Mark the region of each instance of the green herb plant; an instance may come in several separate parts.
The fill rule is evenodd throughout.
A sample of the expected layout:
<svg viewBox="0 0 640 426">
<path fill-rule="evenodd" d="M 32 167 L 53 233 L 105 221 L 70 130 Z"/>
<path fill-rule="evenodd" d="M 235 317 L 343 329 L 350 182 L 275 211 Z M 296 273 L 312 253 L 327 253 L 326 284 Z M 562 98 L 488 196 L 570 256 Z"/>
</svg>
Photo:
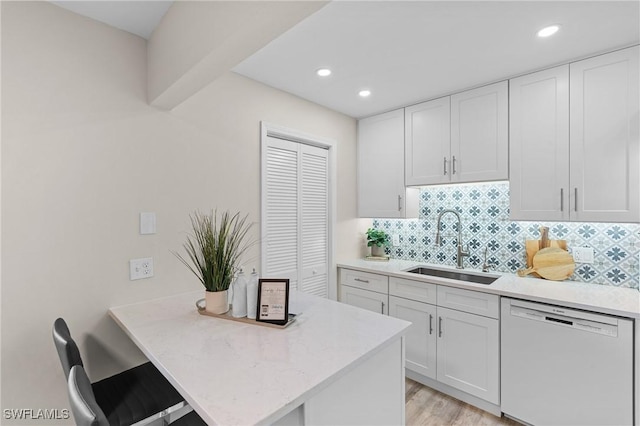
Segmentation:
<svg viewBox="0 0 640 426">
<path fill-rule="evenodd" d="M 248 240 L 248 234 L 252 224 L 247 220 L 248 216 L 240 217 L 240 213 L 231 214 L 227 210 L 218 217 L 217 209 L 207 215 L 197 212 L 190 215 L 193 234 L 188 236 L 187 241 L 183 246 L 187 254 L 186 258 L 176 252 L 173 253 L 189 270 L 195 274 L 205 287 L 206 291 L 215 292 L 224 291 L 228 289 L 239 266 L 240 257 L 256 242 Z"/>
<path fill-rule="evenodd" d="M 366 231 L 367 239 L 367 246 L 370 247 L 375 245 L 379 247 L 386 246 L 389 242 L 389 235 L 382 230 L 378 230 L 370 228 Z"/>
</svg>

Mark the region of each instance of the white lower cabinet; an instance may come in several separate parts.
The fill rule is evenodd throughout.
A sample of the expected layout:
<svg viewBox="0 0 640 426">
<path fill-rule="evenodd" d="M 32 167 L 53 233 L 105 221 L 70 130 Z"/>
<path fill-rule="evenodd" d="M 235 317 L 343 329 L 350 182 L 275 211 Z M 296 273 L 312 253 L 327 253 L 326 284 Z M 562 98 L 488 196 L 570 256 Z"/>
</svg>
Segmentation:
<svg viewBox="0 0 640 426">
<path fill-rule="evenodd" d="M 405 336 L 405 356 L 406 368 L 497 405 L 499 401 L 499 326 L 498 320 L 392 296 L 389 296 L 389 315 L 412 322 Z"/>
<path fill-rule="evenodd" d="M 438 307 L 437 377 L 438 381 L 497 405 L 499 401 L 499 320 L 445 308 Z"/>
<path fill-rule="evenodd" d="M 388 315 L 389 276 L 377 274 L 342 268 L 339 269 L 340 295 L 339 300 L 344 303 L 362 308 L 370 311 Z"/>
<path fill-rule="evenodd" d="M 340 302 L 412 322 L 405 335 L 405 366 L 407 373 L 414 372 L 432 382 L 424 383 L 492 412 L 499 412 L 499 297 L 492 294 L 364 272 L 340 267 Z M 479 405 L 478 400 L 492 405 Z M 468 399 L 463 395 L 469 395 L 473 399 Z"/>
<path fill-rule="evenodd" d="M 386 315 L 388 314 L 388 295 L 343 285 L 341 286 L 340 301 L 344 303 L 364 309 Z"/>
<path fill-rule="evenodd" d="M 405 337 L 405 363 L 407 369 L 495 405 L 499 405 L 499 296 L 480 292 L 391 277 L 389 281 L 389 315 L 412 322 Z"/>
<path fill-rule="evenodd" d="M 389 296 L 389 315 L 412 323 L 405 335 L 405 367 L 432 379 L 436 380 L 436 358 L 437 354 L 436 347 L 436 335 L 437 310 L 436 306 L 425 303 L 405 299 L 393 296 Z"/>
</svg>

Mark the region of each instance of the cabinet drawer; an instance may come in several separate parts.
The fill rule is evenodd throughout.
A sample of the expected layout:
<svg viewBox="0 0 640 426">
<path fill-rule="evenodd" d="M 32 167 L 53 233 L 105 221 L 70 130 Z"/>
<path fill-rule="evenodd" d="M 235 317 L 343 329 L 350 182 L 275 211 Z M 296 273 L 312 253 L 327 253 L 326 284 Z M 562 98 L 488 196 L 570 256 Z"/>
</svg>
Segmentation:
<svg viewBox="0 0 640 426">
<path fill-rule="evenodd" d="M 340 284 L 386 294 L 388 294 L 388 284 L 389 280 L 388 276 L 381 275 L 347 269 L 340 269 Z"/>
<path fill-rule="evenodd" d="M 340 301 L 344 303 L 384 315 L 388 315 L 388 295 L 346 286 L 342 286 L 340 293 Z"/>
<path fill-rule="evenodd" d="M 437 286 L 433 284 L 394 277 L 389 277 L 389 295 L 396 296 L 425 303 L 436 304 L 437 300 Z"/>
<path fill-rule="evenodd" d="M 499 297 L 496 295 L 450 287 L 439 285 L 437 291 L 437 305 L 461 311 L 498 319 L 499 317 Z"/>
</svg>

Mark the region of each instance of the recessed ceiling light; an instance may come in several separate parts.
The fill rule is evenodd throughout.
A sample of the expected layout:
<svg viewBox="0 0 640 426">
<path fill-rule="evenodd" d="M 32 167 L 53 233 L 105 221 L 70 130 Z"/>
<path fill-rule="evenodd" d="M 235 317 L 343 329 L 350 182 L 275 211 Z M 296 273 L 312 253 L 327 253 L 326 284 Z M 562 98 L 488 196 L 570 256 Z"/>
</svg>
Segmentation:
<svg viewBox="0 0 640 426">
<path fill-rule="evenodd" d="M 330 69 L 326 68 L 321 68 L 316 71 L 317 75 L 321 77 L 325 77 L 331 75 L 332 71 Z"/>
<path fill-rule="evenodd" d="M 371 91 L 369 90 L 362 90 L 358 93 L 360 97 L 367 97 L 371 95 Z"/>
<path fill-rule="evenodd" d="M 548 37 L 554 34 L 559 30 L 560 26 L 558 25 L 553 25 L 543 28 L 537 32 L 537 36 L 543 38 Z"/>
</svg>

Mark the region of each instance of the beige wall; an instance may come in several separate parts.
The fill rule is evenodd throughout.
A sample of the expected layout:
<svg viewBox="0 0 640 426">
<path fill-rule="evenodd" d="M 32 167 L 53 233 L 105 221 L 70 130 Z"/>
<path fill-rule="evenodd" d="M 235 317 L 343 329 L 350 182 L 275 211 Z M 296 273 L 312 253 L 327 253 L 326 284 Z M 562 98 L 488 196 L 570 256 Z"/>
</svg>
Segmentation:
<svg viewBox="0 0 640 426">
<path fill-rule="evenodd" d="M 181 248 L 191 210 L 216 207 L 249 213 L 252 221 L 259 221 L 259 141 L 261 120 L 338 141 L 337 261 L 360 255 L 363 222 L 356 219 L 355 120 L 229 72 L 171 112 L 162 112 L 146 104 L 146 44 L 143 39 L 79 16 L 44 2 L 2 2 L 2 122 L 1 173 L 2 197 L 1 366 L 2 408 L 64 408 L 68 406 L 63 376 L 50 334 L 54 318 L 65 316 L 82 352 L 93 381 L 143 361 L 143 356 L 107 315 L 108 307 L 200 288 L 196 281 L 170 252 Z M 155 259 L 155 278 L 137 281 L 128 280 L 128 259 L 149 256 Z M 157 212 L 157 235 L 138 236 L 138 214 L 142 211 Z"/>
</svg>

